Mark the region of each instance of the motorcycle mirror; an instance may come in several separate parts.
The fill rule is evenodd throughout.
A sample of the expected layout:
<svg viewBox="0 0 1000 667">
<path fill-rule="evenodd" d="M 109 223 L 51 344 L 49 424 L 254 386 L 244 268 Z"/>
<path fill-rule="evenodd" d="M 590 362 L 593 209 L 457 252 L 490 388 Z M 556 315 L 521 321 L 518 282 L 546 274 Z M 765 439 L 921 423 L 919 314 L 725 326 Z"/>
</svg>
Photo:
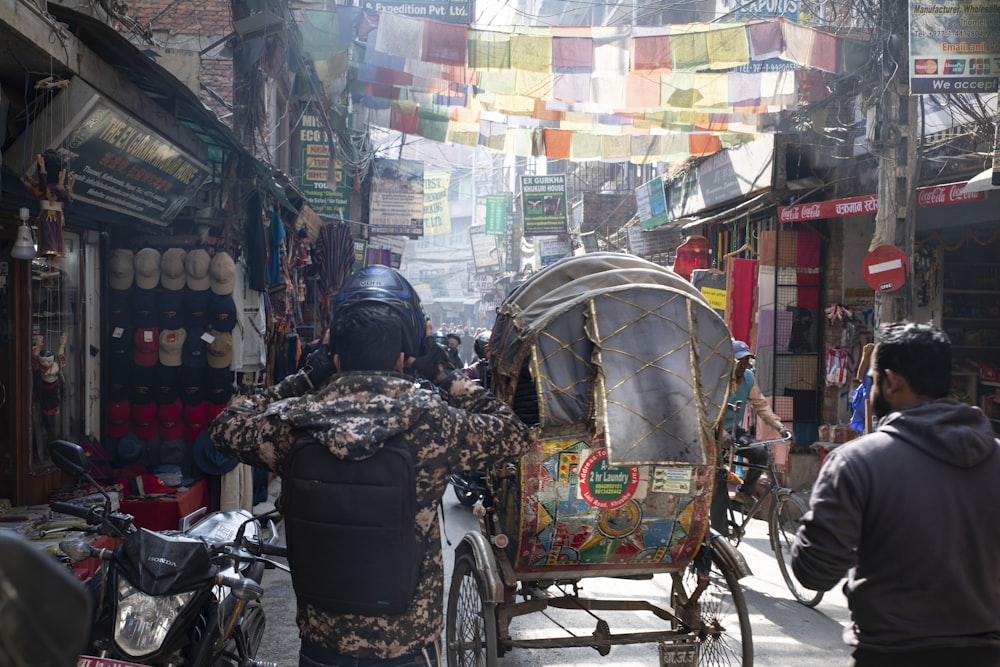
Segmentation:
<svg viewBox="0 0 1000 667">
<path fill-rule="evenodd" d="M 80 445 L 64 440 L 56 440 L 50 444 L 49 450 L 51 459 L 61 471 L 75 478 L 83 477 L 90 470 L 90 462 L 84 450 Z"/>
<path fill-rule="evenodd" d="M 11 667 L 27 667 L 35 665 L 74 665 L 87 640 L 91 615 L 91 603 L 86 588 L 63 566 L 54 558 L 38 549 L 18 534 L 0 530 L 0 664 Z"/>
</svg>

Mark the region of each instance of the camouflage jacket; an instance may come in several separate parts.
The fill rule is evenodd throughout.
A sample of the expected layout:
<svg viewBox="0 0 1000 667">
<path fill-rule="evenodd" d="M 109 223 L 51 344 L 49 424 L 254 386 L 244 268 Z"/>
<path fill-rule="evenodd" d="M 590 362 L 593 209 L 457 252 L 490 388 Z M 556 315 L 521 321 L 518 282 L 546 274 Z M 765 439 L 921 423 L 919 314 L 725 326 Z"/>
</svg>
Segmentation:
<svg viewBox="0 0 1000 667">
<path fill-rule="evenodd" d="M 299 603 L 296 619 L 303 638 L 338 653 L 364 658 L 390 658 L 417 651 L 437 640 L 443 628 L 444 573 L 437 510 L 452 471 L 484 468 L 492 461 L 517 458 L 532 445 L 529 429 L 515 416 L 510 408 L 460 371 L 454 371 L 436 394 L 417 387 L 411 378 L 389 373 L 347 373 L 335 376 L 317 392 L 293 397 L 293 387 L 302 384 L 291 377 L 255 396 L 236 398 L 210 426 L 210 441 L 224 454 L 281 474 L 288 449 L 297 436 L 308 434 L 326 444 L 335 455 L 349 459 L 365 458 L 378 450 L 387 439 L 401 433 L 417 454 L 417 533 L 426 546 L 421 579 L 410 609 L 393 617 L 326 613 L 306 603 Z"/>
</svg>

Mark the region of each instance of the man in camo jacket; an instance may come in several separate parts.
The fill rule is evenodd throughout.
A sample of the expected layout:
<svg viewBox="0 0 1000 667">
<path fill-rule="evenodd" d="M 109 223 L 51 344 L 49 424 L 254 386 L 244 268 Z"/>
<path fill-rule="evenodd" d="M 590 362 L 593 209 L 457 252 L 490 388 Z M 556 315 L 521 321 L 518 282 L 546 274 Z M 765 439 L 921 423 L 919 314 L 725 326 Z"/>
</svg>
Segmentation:
<svg viewBox="0 0 1000 667">
<path fill-rule="evenodd" d="M 375 616 L 327 613 L 303 601 L 298 602 L 297 621 L 302 639 L 299 667 L 325 667 L 329 665 L 366 665 L 379 666 L 442 665 L 439 639 L 442 631 L 444 574 L 437 509 L 452 471 L 481 469 L 495 461 L 516 459 L 533 445 L 529 429 L 513 414 L 512 410 L 460 370 L 450 371 L 440 346 L 429 344 L 421 358 L 406 357 L 400 350 L 399 337 L 385 331 L 399 326 L 399 319 L 385 305 L 355 306 L 331 320 L 331 356 L 322 350 L 313 353 L 302 370 L 261 393 L 236 400 L 210 426 L 211 441 L 222 453 L 280 474 L 291 443 L 300 435 L 312 435 L 340 458 L 362 458 L 379 449 L 388 438 L 401 434 L 417 456 L 417 534 L 425 547 L 421 571 L 431 573 L 421 578 L 411 605 L 403 614 Z M 437 392 L 421 389 L 411 377 L 401 374 L 407 361 L 410 371 L 433 379 Z M 338 372 L 327 382 L 330 359 Z"/>
</svg>

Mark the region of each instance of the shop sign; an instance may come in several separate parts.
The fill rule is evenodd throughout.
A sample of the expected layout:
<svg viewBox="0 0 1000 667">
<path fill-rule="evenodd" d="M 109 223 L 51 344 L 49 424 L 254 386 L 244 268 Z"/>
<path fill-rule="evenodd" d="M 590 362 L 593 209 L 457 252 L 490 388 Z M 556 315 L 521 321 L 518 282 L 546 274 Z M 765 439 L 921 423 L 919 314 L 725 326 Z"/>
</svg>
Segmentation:
<svg viewBox="0 0 1000 667">
<path fill-rule="evenodd" d="M 475 268 L 477 272 L 499 271 L 500 268 L 496 236 L 486 234 L 484 225 L 474 225 L 469 228 L 470 240 Z"/>
<path fill-rule="evenodd" d="M 1000 4 L 984 0 L 908 0 L 909 48 L 909 78 L 911 94 L 973 93 L 995 93 L 998 89 L 997 63 L 1000 56 L 1000 42 L 996 38 L 996 27 L 1000 21 Z"/>
<path fill-rule="evenodd" d="M 673 229 L 658 229 L 646 231 L 640 227 L 628 227 L 628 243 L 631 253 L 641 257 L 648 257 L 652 255 L 670 253 L 675 249 L 680 241 L 680 233 Z"/>
<path fill-rule="evenodd" d="M 508 198 L 508 194 L 502 194 L 498 195 L 487 195 L 485 198 L 485 233 L 489 235 L 495 235 L 502 236 L 505 232 L 505 224 L 507 212 Z"/>
<path fill-rule="evenodd" d="M 568 222 L 566 204 L 566 175 L 546 175 L 538 176 L 526 175 L 521 177 L 521 193 L 524 236 L 543 236 L 567 233 Z"/>
<path fill-rule="evenodd" d="M 345 179 L 342 165 L 331 153 L 331 141 L 328 133 L 316 114 L 303 114 L 297 132 L 299 159 L 299 187 L 319 216 L 334 218 L 350 218 L 350 190 L 345 185 Z"/>
<path fill-rule="evenodd" d="M 76 179 L 74 199 L 160 225 L 168 224 L 191 200 L 208 177 L 209 171 L 206 166 L 156 132 L 99 97 L 94 107 L 84 114 L 79 124 L 71 130 L 66 140 L 66 146 L 71 152 L 71 167 Z"/>
<path fill-rule="evenodd" d="M 916 191 L 916 204 L 918 208 L 924 208 L 973 201 L 981 201 L 986 199 L 986 191 L 972 192 L 963 192 L 967 182 L 961 182 L 952 184 L 919 188 Z"/>
<path fill-rule="evenodd" d="M 857 197 L 778 207 L 778 217 L 781 222 L 797 222 L 831 218 L 875 214 L 878 209 L 878 203 L 877 194 Z"/>
<path fill-rule="evenodd" d="M 635 193 L 640 226 L 644 230 L 651 229 L 668 223 L 665 193 L 661 176 L 657 176 L 649 182 L 641 185 L 636 189 Z"/>
<path fill-rule="evenodd" d="M 477 273 L 472 273 L 469 277 L 469 290 L 474 292 L 483 293 L 493 290 L 495 285 L 495 275 L 491 274 Z"/>
<path fill-rule="evenodd" d="M 467 25 L 472 24 L 475 18 L 474 0 L 363 0 L 363 9 L 380 13 L 393 14 L 454 24 Z"/>
<path fill-rule="evenodd" d="M 396 160 L 375 158 L 370 199 L 371 234 L 411 236 L 415 238 L 423 236 L 424 194 L 424 165 L 422 161 L 410 160 Z"/>
<path fill-rule="evenodd" d="M 588 504 L 601 510 L 613 510 L 623 506 L 634 496 L 639 484 L 639 468 L 635 466 L 613 466 L 608 463 L 607 450 L 603 448 L 592 453 L 581 465 L 579 475 L 581 496 Z"/>
</svg>

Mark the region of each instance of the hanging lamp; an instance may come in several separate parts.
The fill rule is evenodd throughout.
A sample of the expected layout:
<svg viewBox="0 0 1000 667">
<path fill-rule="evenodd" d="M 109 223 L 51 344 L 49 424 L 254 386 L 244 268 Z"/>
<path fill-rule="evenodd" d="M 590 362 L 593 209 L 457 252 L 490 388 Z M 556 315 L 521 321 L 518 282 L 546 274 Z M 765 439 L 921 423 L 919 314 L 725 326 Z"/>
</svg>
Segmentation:
<svg viewBox="0 0 1000 667">
<path fill-rule="evenodd" d="M 30 227 L 28 224 L 29 214 L 29 209 L 25 207 L 21 207 L 19 213 L 21 221 L 16 239 L 11 250 L 11 257 L 15 259 L 26 260 L 34 259 L 36 255 L 36 250 Z"/>
</svg>

